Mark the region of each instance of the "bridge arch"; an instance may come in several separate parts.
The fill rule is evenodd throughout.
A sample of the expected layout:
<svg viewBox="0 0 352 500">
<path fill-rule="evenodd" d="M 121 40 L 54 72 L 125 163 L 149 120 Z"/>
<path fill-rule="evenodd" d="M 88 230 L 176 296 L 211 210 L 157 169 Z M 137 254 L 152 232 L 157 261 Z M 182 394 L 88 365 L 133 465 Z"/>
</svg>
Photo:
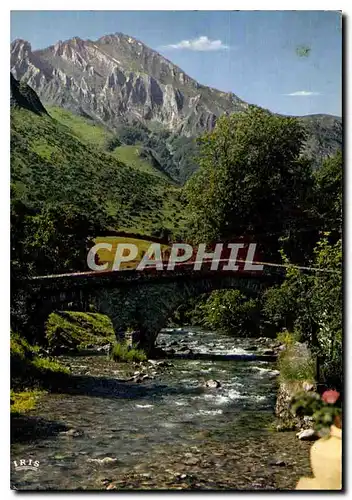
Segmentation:
<svg viewBox="0 0 352 500">
<path fill-rule="evenodd" d="M 96 305 L 98 311 L 109 316 L 116 331 L 131 328 L 135 331 L 134 342 L 148 353 L 153 351 L 156 339 L 162 328 L 166 326 L 168 319 L 178 307 L 190 299 L 205 293 L 209 293 L 215 290 L 228 289 L 238 289 L 247 296 L 256 296 L 264 290 L 265 284 L 257 281 L 252 278 L 247 280 L 234 277 L 224 277 L 220 279 L 209 278 L 200 280 L 188 280 L 158 284 L 146 284 L 127 291 L 102 289 L 97 296 Z"/>
</svg>

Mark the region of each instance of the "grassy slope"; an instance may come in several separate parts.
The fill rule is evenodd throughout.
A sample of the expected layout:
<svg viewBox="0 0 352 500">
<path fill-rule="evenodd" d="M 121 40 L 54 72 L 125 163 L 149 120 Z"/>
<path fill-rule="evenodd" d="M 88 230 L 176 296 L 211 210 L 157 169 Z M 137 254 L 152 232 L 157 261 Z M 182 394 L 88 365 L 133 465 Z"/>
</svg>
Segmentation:
<svg viewBox="0 0 352 500">
<path fill-rule="evenodd" d="M 67 127 L 67 131 L 77 137 L 81 142 L 103 151 L 108 155 L 107 146 L 109 141 L 113 139 L 115 135 L 105 127 L 93 121 L 73 113 L 63 108 L 52 106 L 45 106 L 51 117 L 52 117 L 63 125 Z M 170 180 L 166 174 L 154 167 L 148 159 L 139 156 L 141 147 L 137 145 L 133 146 L 123 145 L 114 149 L 111 154 L 126 165 L 139 171 L 156 176 L 170 183 Z"/>
<path fill-rule="evenodd" d="M 114 137 L 113 133 L 103 126 L 96 123 L 86 118 L 76 115 L 69 111 L 63 108 L 52 106 L 46 106 L 46 108 L 51 117 L 67 127 L 71 133 L 77 137 L 81 141 L 92 146 L 105 150 L 106 148 L 108 140 Z"/>
<path fill-rule="evenodd" d="M 29 205 L 36 207 L 45 206 L 48 202 L 63 203 L 73 203 L 98 217 L 111 216 L 111 228 L 150 235 L 156 227 L 163 226 L 170 229 L 183 226 L 184 220 L 177 215 L 181 210 L 180 191 L 158 175 L 151 175 L 144 164 L 142 170 L 127 166 L 102 148 L 110 134 L 103 128 L 63 110 L 57 111 L 49 110 L 61 121 L 45 116 L 38 116 L 26 110 L 15 109 L 11 111 L 11 161 L 12 182 L 16 185 L 18 196 Z"/>
<path fill-rule="evenodd" d="M 124 145 L 119 147 L 115 148 L 112 154 L 119 160 L 129 166 L 135 169 L 149 174 L 154 175 L 168 182 L 167 176 L 162 172 L 156 169 L 146 158 L 142 158 L 140 155 L 141 146 L 135 145 Z"/>
<path fill-rule="evenodd" d="M 46 334 L 49 346 L 54 349 L 62 346 L 76 349 L 85 348 L 88 344 L 101 345 L 105 345 L 110 342 L 115 342 L 116 338 L 111 321 L 107 316 L 96 313 L 65 311 L 58 311 L 49 315 L 46 325 Z"/>
</svg>

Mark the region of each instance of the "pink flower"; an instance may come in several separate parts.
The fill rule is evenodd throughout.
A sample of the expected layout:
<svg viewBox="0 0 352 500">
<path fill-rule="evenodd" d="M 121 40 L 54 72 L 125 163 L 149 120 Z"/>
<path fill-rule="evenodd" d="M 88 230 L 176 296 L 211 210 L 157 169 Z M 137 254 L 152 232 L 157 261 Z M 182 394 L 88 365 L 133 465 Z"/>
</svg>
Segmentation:
<svg viewBox="0 0 352 500">
<path fill-rule="evenodd" d="M 333 404 L 339 399 L 340 393 L 334 390 L 326 390 L 322 395 L 322 397 L 321 397 L 324 402 L 329 404 Z"/>
</svg>

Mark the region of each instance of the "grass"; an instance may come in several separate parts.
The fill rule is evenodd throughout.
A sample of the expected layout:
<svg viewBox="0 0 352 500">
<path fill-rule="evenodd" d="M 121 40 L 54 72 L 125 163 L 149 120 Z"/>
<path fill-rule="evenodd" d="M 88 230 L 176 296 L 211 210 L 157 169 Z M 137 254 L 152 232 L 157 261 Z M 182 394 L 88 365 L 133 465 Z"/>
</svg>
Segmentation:
<svg viewBox="0 0 352 500">
<path fill-rule="evenodd" d="M 63 374 L 61 373 L 70 374 L 69 370 L 58 362 L 52 360 L 47 358 L 37 357 L 32 362 L 33 366 L 40 372 L 45 373 L 45 372 L 58 373 Z"/>
<path fill-rule="evenodd" d="M 113 347 L 110 355 L 113 360 L 123 362 L 146 361 L 147 357 L 143 350 L 132 348 L 128 345 L 123 343 L 115 343 Z"/>
<path fill-rule="evenodd" d="M 106 315 L 95 313 L 59 311 L 59 312 L 51 313 L 46 324 L 46 336 L 50 347 L 54 348 L 62 346 L 75 349 L 85 348 L 89 344 L 100 345 L 104 345 L 109 342 L 113 342 L 116 338 L 111 320 Z"/>
<path fill-rule="evenodd" d="M 304 344 L 299 344 L 300 336 L 297 332 L 291 332 L 287 330 L 284 330 L 278 334 L 276 339 L 286 347 L 280 354 L 278 360 L 278 368 L 280 371 L 280 380 L 283 382 L 299 382 L 303 381 L 314 382 L 316 374 L 316 363 L 310 352 Z"/>
<path fill-rule="evenodd" d="M 32 360 L 37 352 L 39 348 L 30 345 L 28 341 L 15 332 L 11 332 L 10 343 L 10 348 L 11 356 L 18 359 L 22 361 L 27 360 Z"/>
<path fill-rule="evenodd" d="M 278 368 L 280 372 L 280 381 L 285 382 L 303 381 L 314 382 L 316 374 L 315 360 L 311 356 L 308 351 L 303 351 L 300 348 L 293 345 L 289 346 L 287 345 L 285 350 L 280 353 L 278 361 Z"/>
<path fill-rule="evenodd" d="M 93 146 L 107 153 L 108 143 L 116 136 L 105 127 L 87 118 L 75 114 L 66 109 L 49 105 L 46 107 L 50 115 L 56 120 L 66 127 L 68 132 L 76 137 L 82 142 L 90 146 Z M 137 145 L 122 145 L 114 149 L 110 154 L 126 165 L 130 167 L 145 173 L 151 174 L 170 182 L 170 180 L 167 175 L 153 166 L 151 162 L 146 159 L 141 157 L 140 154 L 142 147 Z"/>
<path fill-rule="evenodd" d="M 10 394 L 11 406 L 11 414 L 20 414 L 26 413 L 31 410 L 35 408 L 37 402 L 40 397 L 45 394 L 45 391 L 41 391 L 37 390 L 17 392 L 11 390 Z"/>
<path fill-rule="evenodd" d="M 39 348 L 30 345 L 28 341 L 15 332 L 11 332 L 10 352 L 11 370 L 11 413 L 22 413 L 30 410 L 34 408 L 38 398 L 44 393 L 43 388 L 48 389 L 59 382 L 70 373 L 68 369 L 57 362 L 39 355 Z"/>
<path fill-rule="evenodd" d="M 148 174 L 154 175 L 167 181 L 169 180 L 166 174 L 159 170 L 150 163 L 147 159 L 140 156 L 140 154 L 142 147 L 137 145 L 123 145 L 115 148 L 112 154 L 119 160 L 129 166 L 135 169 Z"/>
<path fill-rule="evenodd" d="M 46 108 L 50 116 L 68 128 L 68 132 L 72 134 L 81 141 L 92 146 L 102 149 L 106 149 L 108 141 L 112 139 L 115 136 L 107 128 L 89 119 L 75 114 L 63 108 L 47 105 Z"/>
</svg>

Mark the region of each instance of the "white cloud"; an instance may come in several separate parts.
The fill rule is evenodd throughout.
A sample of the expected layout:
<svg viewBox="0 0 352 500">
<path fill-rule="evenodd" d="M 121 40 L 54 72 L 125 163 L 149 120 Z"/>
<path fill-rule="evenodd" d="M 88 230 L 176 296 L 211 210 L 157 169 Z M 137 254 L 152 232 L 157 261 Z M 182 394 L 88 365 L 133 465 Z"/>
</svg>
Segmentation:
<svg viewBox="0 0 352 500">
<path fill-rule="evenodd" d="M 283 95 L 290 96 L 311 96 L 322 95 L 318 92 L 315 92 L 303 90 L 302 91 L 298 91 L 287 94 L 285 94 Z"/>
<path fill-rule="evenodd" d="M 187 40 L 183 40 L 176 44 L 172 44 L 164 46 L 163 48 L 168 49 L 179 49 L 197 51 L 209 51 L 226 50 L 230 47 L 226 45 L 220 40 L 211 40 L 206 36 L 201 36 L 195 39 Z"/>
</svg>

